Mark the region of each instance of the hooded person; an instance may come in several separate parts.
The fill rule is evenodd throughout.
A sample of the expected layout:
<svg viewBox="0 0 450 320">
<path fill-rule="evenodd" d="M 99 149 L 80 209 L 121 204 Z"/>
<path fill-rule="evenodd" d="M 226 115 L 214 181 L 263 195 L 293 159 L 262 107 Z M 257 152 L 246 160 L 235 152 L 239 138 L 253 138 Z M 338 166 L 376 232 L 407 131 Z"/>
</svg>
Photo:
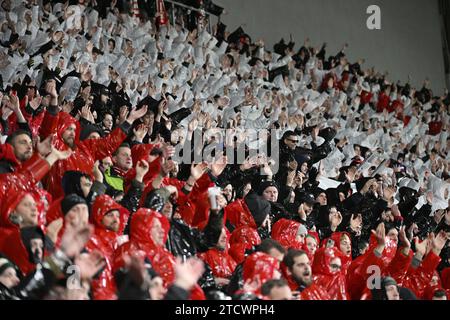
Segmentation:
<svg viewBox="0 0 450 320">
<path fill-rule="evenodd" d="M 190 225 L 185 222 L 183 216 L 184 206 L 193 207 L 194 210 L 198 210 L 197 204 L 189 201 L 182 203 L 187 200 L 181 197 L 186 197 L 184 189 L 178 190 L 178 197 L 176 201 L 167 187 L 152 190 L 146 197 L 143 206 L 161 213 L 168 219 L 170 226 L 166 243 L 166 248 L 176 257 L 180 257 L 184 260 L 207 251 L 216 246 L 220 238 L 224 220 L 222 211 L 216 211 L 210 210 L 209 201 L 200 195 L 197 198 L 203 199 L 205 208 L 209 213 L 205 218 L 204 227 L 201 229 Z M 199 282 L 199 283 L 205 290 L 215 286 L 212 270 L 206 264 L 204 273 Z M 188 195 L 189 198 L 196 192 L 195 187 Z M 201 177 L 198 181 L 202 180 Z"/>
<path fill-rule="evenodd" d="M 225 228 L 223 228 L 219 239 L 217 242 L 216 246 L 203 253 L 200 253 L 199 256 L 203 261 L 209 265 L 215 278 L 219 288 L 223 287 L 227 285 L 237 265 L 236 261 L 232 258 L 228 252 L 229 246 L 227 233 Z"/>
<path fill-rule="evenodd" d="M 88 242 L 85 247 L 90 252 L 96 250 L 102 253 L 106 261 L 106 266 L 102 273 L 91 283 L 93 299 L 98 300 L 111 300 L 116 298 L 116 291 L 112 269 L 113 260 L 115 251 L 119 245 L 119 237 L 122 235 L 130 213 L 123 207 L 117 203 L 110 197 L 106 195 L 100 195 L 93 203 L 91 219 L 94 225 L 94 233 Z"/>
<path fill-rule="evenodd" d="M 398 285 L 396 281 L 391 277 L 384 277 L 383 279 L 382 277 L 380 284 L 380 288 L 376 288 L 371 290 L 372 300 L 400 300 L 400 290 Z"/>
<path fill-rule="evenodd" d="M 8 245 L 3 248 L 2 252 L 7 256 L 10 261 L 17 265 L 24 276 L 28 274 L 36 269 L 36 265 L 42 262 L 45 252 L 45 237 L 41 228 L 36 226 L 30 226 L 13 231 L 6 239 Z"/>
<path fill-rule="evenodd" d="M 61 182 L 63 176 L 66 171 L 75 170 L 92 175 L 95 160 L 101 160 L 111 155 L 120 145 L 125 139 L 134 121 L 142 116 L 146 111 L 145 107 L 137 111 L 133 109 L 125 122 L 115 129 L 106 137 L 99 139 L 88 139 L 80 142 L 80 125 L 78 121 L 67 113 L 63 112 L 57 113 L 51 106 L 46 114 L 40 134 L 44 138 L 52 134 L 56 134 L 54 144 L 57 149 L 62 150 L 72 149 L 72 155 L 67 159 L 59 162 L 53 167 L 44 182 L 47 190 L 56 198 L 62 197 L 63 193 Z"/>
<path fill-rule="evenodd" d="M 342 259 L 341 261 L 342 254 L 334 247 L 323 247 L 317 251 L 314 257 L 314 261 L 312 266 L 312 270 L 314 277 L 314 282 L 325 289 L 333 300 L 350 300 L 346 288 L 346 280 L 342 268 Z"/>
<path fill-rule="evenodd" d="M 300 223 L 296 221 L 284 219 L 280 219 L 272 226 L 272 230 L 271 234 L 272 238 L 277 241 L 286 248 L 302 249 L 304 245 L 306 236 L 309 233 L 305 226 Z"/>
<path fill-rule="evenodd" d="M 9 191 L 9 201 L 3 201 L 1 205 L 0 228 L 0 251 L 5 247 L 7 247 L 7 240 L 8 236 L 21 228 L 34 226 L 38 226 L 39 220 L 38 212 L 35 199 L 30 192 L 22 191 L 17 192 L 13 189 Z"/>
<path fill-rule="evenodd" d="M 341 269 L 343 274 L 345 275 L 352 261 L 352 246 L 351 237 L 349 233 L 345 232 L 333 232 L 330 238 L 324 239 L 323 243 L 327 244 L 327 241 L 331 239 L 335 248 L 339 251 L 341 262 Z"/>
<path fill-rule="evenodd" d="M 256 252 L 251 255 L 247 257 L 243 265 L 243 276 L 244 282 L 252 282 L 258 279 L 260 285 L 253 293 L 257 295 L 261 295 L 261 286 L 269 280 L 274 279 L 279 279 L 281 276 L 281 272 L 279 271 L 280 265 L 279 261 L 273 257 L 265 253 L 261 252 Z"/>
<path fill-rule="evenodd" d="M 305 251 L 294 249 L 290 249 L 283 259 L 282 268 L 283 277 L 287 280 L 292 291 L 300 295 L 300 300 L 330 300 L 330 296 L 325 289 L 314 282 L 312 273 L 311 264 L 308 255 Z"/>
<path fill-rule="evenodd" d="M 164 245 L 167 240 L 168 233 L 170 228 L 170 224 L 167 218 L 155 211 L 149 209 L 141 208 L 131 217 L 130 228 L 129 241 L 118 247 L 114 254 L 113 271 L 115 272 L 124 265 L 124 255 L 130 256 L 140 251 L 144 251 L 145 255 L 151 262 L 155 271 L 159 273 L 163 279 L 166 287 L 170 285 L 174 279 L 174 271 L 175 259 L 173 255 L 166 249 Z"/>
<path fill-rule="evenodd" d="M 227 223 L 226 225 L 228 230 L 232 230 L 232 235 L 230 239 L 231 248 L 230 253 L 236 261 L 239 263 L 245 255 L 245 250 L 251 250 L 253 247 L 261 242 L 261 234 L 266 235 L 267 231 L 265 228 L 270 211 L 270 203 L 260 196 L 253 192 L 251 192 L 243 199 L 239 199 L 226 206 L 224 210 Z"/>
</svg>

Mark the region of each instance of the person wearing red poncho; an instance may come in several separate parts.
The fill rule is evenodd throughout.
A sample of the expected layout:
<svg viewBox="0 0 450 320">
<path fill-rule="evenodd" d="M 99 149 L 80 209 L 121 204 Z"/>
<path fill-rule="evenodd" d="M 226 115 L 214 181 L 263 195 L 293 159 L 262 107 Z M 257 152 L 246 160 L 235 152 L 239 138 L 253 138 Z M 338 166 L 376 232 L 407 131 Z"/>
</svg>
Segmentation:
<svg viewBox="0 0 450 320">
<path fill-rule="evenodd" d="M 87 251 L 99 251 L 104 257 L 106 262 L 106 266 L 102 273 L 92 283 L 92 288 L 93 298 L 97 300 L 112 300 L 116 298 L 114 278 L 112 271 L 112 267 L 114 252 L 119 245 L 118 238 L 122 235 L 129 217 L 129 212 L 123 207 L 117 203 L 109 196 L 105 195 L 98 196 L 93 205 L 91 219 L 95 227 L 93 236 L 86 245 Z"/>
<path fill-rule="evenodd" d="M 283 268 L 282 266 L 283 275 L 287 280 L 292 291 L 298 294 L 300 300 L 329 300 L 330 297 L 326 290 L 318 284 L 314 283 L 310 261 L 306 252 L 301 250 L 291 249 L 288 252 L 283 261 Z"/>
</svg>

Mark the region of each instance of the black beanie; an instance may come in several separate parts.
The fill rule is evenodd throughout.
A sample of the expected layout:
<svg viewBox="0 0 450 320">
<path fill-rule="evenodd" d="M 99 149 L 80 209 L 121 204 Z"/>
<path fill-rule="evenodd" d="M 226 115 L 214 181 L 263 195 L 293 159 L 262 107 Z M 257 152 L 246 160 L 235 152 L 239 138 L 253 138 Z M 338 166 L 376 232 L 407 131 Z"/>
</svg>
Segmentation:
<svg viewBox="0 0 450 320">
<path fill-rule="evenodd" d="M 87 206 L 87 202 L 77 194 L 71 194 L 64 197 L 64 198 L 61 202 L 61 208 L 64 215 L 65 215 L 75 206 L 79 204 L 86 204 Z"/>
<path fill-rule="evenodd" d="M 245 198 L 244 200 L 250 211 L 256 223 L 257 227 L 261 226 L 264 221 L 269 214 L 271 210 L 271 207 L 270 202 L 253 192 L 250 192 Z"/>
<path fill-rule="evenodd" d="M 260 182 L 259 187 L 258 186 L 257 191 L 258 195 L 262 195 L 266 188 L 267 189 L 269 187 L 273 187 L 277 188 L 277 190 L 279 189 L 276 183 L 275 182 L 266 180 L 267 181 L 264 181 Z"/>
</svg>

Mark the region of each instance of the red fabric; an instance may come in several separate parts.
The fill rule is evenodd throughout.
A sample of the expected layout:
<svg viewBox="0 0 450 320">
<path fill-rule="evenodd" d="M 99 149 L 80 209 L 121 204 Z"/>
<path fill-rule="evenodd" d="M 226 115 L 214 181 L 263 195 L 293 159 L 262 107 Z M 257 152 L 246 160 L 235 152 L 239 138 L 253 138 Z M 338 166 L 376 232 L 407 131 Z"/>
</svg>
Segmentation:
<svg viewBox="0 0 450 320">
<path fill-rule="evenodd" d="M 14 153 L 14 149 L 13 148 L 9 143 L 4 143 L 6 144 L 0 144 L 0 160 L 5 160 L 11 163 L 15 166 L 20 167 L 21 165 L 21 163 L 17 159 Z"/>
<path fill-rule="evenodd" d="M 312 269 L 314 276 L 314 282 L 326 290 L 332 300 L 349 300 L 349 296 L 347 292 L 346 285 L 346 280 L 344 274 L 342 270 L 334 274 L 330 268 L 331 261 L 336 258 L 340 258 L 344 255 L 336 248 L 321 248 L 316 252 Z"/>
<path fill-rule="evenodd" d="M 27 191 L 33 191 L 36 185 L 49 171 L 50 167 L 47 161 L 41 158 L 38 154 L 34 154 L 32 157 L 15 170 L 15 172 L 6 174 L 0 174 L 0 202 L 3 202 L 6 196 L 9 197 L 11 190 L 18 191 L 22 190 Z"/>
<path fill-rule="evenodd" d="M 412 290 L 419 299 L 420 299 L 424 296 L 425 290 L 429 284 L 432 278 L 435 271 L 441 260 L 441 258 L 430 251 L 424 259 L 419 267 L 415 269 L 411 267 L 408 272 L 403 282 L 403 286 L 408 288 Z"/>
<path fill-rule="evenodd" d="M 349 267 L 347 274 L 347 287 L 349 295 L 352 300 L 359 300 L 361 297 L 366 287 L 366 283 L 369 276 L 373 275 L 373 269 L 370 273 L 371 268 L 378 267 L 382 273 L 384 266 L 382 258 L 375 255 L 373 248 L 372 250 L 368 250 L 365 254 L 360 256 L 354 260 Z"/>
<path fill-rule="evenodd" d="M 257 227 L 256 223 L 251 213 L 243 199 L 239 199 L 225 206 L 224 211 L 226 219 L 237 228 L 243 226 L 247 226 L 251 228 L 256 229 Z"/>
<path fill-rule="evenodd" d="M 428 124 L 429 128 L 429 130 L 428 134 L 431 135 L 437 135 L 441 132 L 443 124 L 441 121 L 433 121 Z"/>
<path fill-rule="evenodd" d="M 363 90 L 360 95 L 361 104 L 364 105 L 370 103 L 371 100 L 373 96 L 373 94 L 369 92 Z"/>
<path fill-rule="evenodd" d="M 386 111 L 389 107 L 390 103 L 390 98 L 384 91 L 380 93 L 378 97 L 378 102 L 376 108 L 377 112 L 379 113 L 383 112 L 386 108 Z"/>
<path fill-rule="evenodd" d="M 226 278 L 230 278 L 233 272 L 237 265 L 233 258 L 230 256 L 226 250 L 219 250 L 214 248 L 202 253 L 200 253 L 199 256 L 202 260 L 210 266 L 214 277 Z"/>
<path fill-rule="evenodd" d="M 442 285 L 444 289 L 450 289 L 450 267 L 444 268 L 441 272 Z"/>
<path fill-rule="evenodd" d="M 95 250 L 101 252 L 104 257 L 106 262 L 106 266 L 104 270 L 98 278 L 93 280 L 91 285 L 92 287 L 93 298 L 96 300 L 112 300 L 117 299 L 116 292 L 116 287 L 112 270 L 112 266 L 115 248 L 117 250 L 117 238 L 122 234 L 128 220 L 129 214 L 128 210 L 127 210 L 117 203 L 108 195 L 102 195 L 97 197 L 93 205 L 92 214 L 92 220 L 95 227 L 93 235 L 86 245 L 86 249 L 91 252 Z M 102 220 L 105 214 L 113 210 L 118 210 L 120 213 L 120 225 L 118 233 L 107 229 L 102 223 Z"/>
<path fill-rule="evenodd" d="M 330 296 L 324 288 L 317 284 L 313 283 L 313 284 L 304 290 L 302 291 L 300 296 L 301 300 L 331 300 Z"/>
<path fill-rule="evenodd" d="M 387 109 L 389 113 L 394 112 L 398 113 L 403 111 L 404 105 L 401 100 L 394 100 L 391 104 Z"/>
<path fill-rule="evenodd" d="M 412 250 L 409 250 L 409 253 L 406 257 L 403 253 L 401 249 L 397 251 L 396 255 L 387 268 L 385 273 L 395 279 L 398 285 L 402 286 L 404 279 L 406 276 L 410 265 L 413 258 L 413 254 Z"/>
<path fill-rule="evenodd" d="M 296 240 L 298 230 L 301 224 L 296 221 L 285 219 L 284 218 L 279 220 L 273 225 L 271 235 L 272 239 L 277 241 L 286 248 L 303 249 L 303 243 Z"/>
<path fill-rule="evenodd" d="M 261 286 L 269 280 L 277 278 L 277 274 L 280 268 L 279 261 L 269 255 L 265 253 L 260 252 L 256 252 L 247 257 L 244 263 L 243 268 L 243 278 L 244 282 L 253 281 L 259 279 Z M 260 294 L 260 288 L 258 288 L 255 293 Z"/>
<path fill-rule="evenodd" d="M 8 236 L 5 240 L 6 245 L 1 250 L 4 255 L 10 260 L 18 266 L 23 275 L 27 275 L 28 274 L 36 269 L 36 265 L 30 262 L 28 252 L 23 242 L 22 243 L 21 233 L 19 228 L 14 228 L 16 229 L 12 229 Z"/>
<path fill-rule="evenodd" d="M 80 130 L 79 122 L 74 118 L 65 112 L 60 112 L 55 120 L 53 116 L 49 115 L 47 121 L 50 122 L 46 125 L 44 121 L 45 132 L 49 131 L 50 134 L 55 133 L 56 135 L 54 144 L 58 150 L 68 150 L 69 148 L 63 141 L 62 136 L 65 130 L 72 124 L 76 124 L 76 131 L 75 146 L 72 155 L 68 159 L 59 161 L 54 164 L 45 180 L 46 190 L 50 192 L 53 197 L 57 198 L 64 195 L 61 182 L 63 176 L 66 171 L 73 170 L 79 171 L 88 174 L 92 174 L 94 162 L 111 155 L 120 145 L 127 136 L 120 128 L 116 128 L 107 137 L 100 139 L 89 139 L 82 141 L 79 140 Z M 56 127 L 51 127 L 56 121 Z"/>
<path fill-rule="evenodd" d="M 342 271 L 346 274 L 349 267 L 352 262 L 352 255 L 350 250 L 350 254 L 345 254 L 345 253 L 341 251 L 340 245 L 341 239 L 343 235 L 347 235 L 350 242 L 350 248 L 351 246 L 351 237 L 349 233 L 345 232 L 335 232 L 331 235 L 331 239 L 334 241 L 335 247 L 341 254 L 340 256 L 342 265 Z"/>
<path fill-rule="evenodd" d="M 151 238 L 150 233 L 154 220 L 159 220 L 164 231 L 164 244 L 167 240 L 167 238 L 170 227 L 169 220 L 159 213 L 149 209 L 142 208 L 132 215 L 130 226 L 130 241 L 121 245 L 116 251 L 113 266 L 113 273 L 125 264 L 123 260 L 124 255 L 132 255 L 142 250 L 152 263 L 154 270 L 159 273 L 166 287 L 172 283 L 174 279 L 174 271 L 175 259 L 171 253 L 163 246 L 156 245 Z"/>
<path fill-rule="evenodd" d="M 245 226 L 239 227 L 241 228 L 236 229 L 231 233 L 230 242 L 230 248 L 229 253 L 237 263 L 242 263 L 245 258 L 245 251 L 251 249 L 255 246 L 261 244 L 261 239 L 259 235 L 255 229 Z"/>
</svg>

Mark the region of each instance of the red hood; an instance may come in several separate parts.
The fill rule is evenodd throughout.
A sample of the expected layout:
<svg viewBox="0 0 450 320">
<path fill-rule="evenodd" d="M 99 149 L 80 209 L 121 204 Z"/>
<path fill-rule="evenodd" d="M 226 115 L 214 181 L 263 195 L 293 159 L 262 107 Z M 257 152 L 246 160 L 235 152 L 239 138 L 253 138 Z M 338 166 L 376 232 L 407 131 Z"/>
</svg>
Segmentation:
<svg viewBox="0 0 450 320">
<path fill-rule="evenodd" d="M 329 266 L 332 260 L 337 257 L 341 258 L 342 255 L 338 249 L 334 248 L 321 248 L 316 251 L 313 264 L 312 266 L 312 270 L 314 275 L 334 275 L 331 271 Z"/>
<path fill-rule="evenodd" d="M 261 239 L 259 235 L 255 229 L 249 227 L 243 226 L 233 231 L 229 240 L 230 244 L 242 243 L 245 244 L 247 249 L 250 249 L 255 246 L 260 244 L 261 243 Z"/>
<path fill-rule="evenodd" d="M 158 219 L 160 221 L 165 234 L 164 237 L 164 244 L 167 240 L 168 234 L 170 228 L 170 224 L 167 218 L 159 213 L 155 211 L 145 208 L 141 208 L 134 214 L 133 214 L 130 225 L 130 241 L 146 246 L 150 246 L 152 248 L 158 247 L 151 238 L 150 233 L 151 228 L 153 224 L 154 219 Z"/>
<path fill-rule="evenodd" d="M 56 131 L 56 138 L 54 143 L 56 148 L 62 150 L 68 149 L 68 147 L 64 142 L 62 138 L 62 136 L 64 132 L 70 125 L 75 124 L 76 126 L 75 144 L 79 144 L 80 131 L 81 131 L 79 122 L 73 117 L 69 114 L 64 112 L 60 112 L 58 116 L 58 121 Z"/>
<path fill-rule="evenodd" d="M 0 226 L 10 228 L 18 228 L 18 226 L 12 223 L 9 218 L 10 214 L 12 213 L 19 203 L 29 192 L 23 191 L 19 191 L 14 188 L 10 188 L 6 194 L 8 195 L 8 201 L 4 200 L 1 205 Z"/>
<path fill-rule="evenodd" d="M 347 235 L 349 240 L 350 240 L 350 248 L 351 246 L 351 237 L 349 233 L 345 232 L 334 232 L 331 236 L 330 238 L 334 241 L 335 247 L 339 252 L 340 254 L 342 266 L 342 270 L 346 272 L 352 261 L 352 254 L 347 255 L 343 252 L 341 251 L 340 246 L 341 237 L 344 235 Z"/>
<path fill-rule="evenodd" d="M 239 199 L 227 205 L 224 209 L 225 217 L 237 228 L 244 226 L 248 226 L 252 228 L 256 229 L 257 227 L 256 223 L 248 207 L 243 199 Z"/>
<path fill-rule="evenodd" d="M 292 276 L 288 275 L 286 266 L 283 261 L 280 265 L 280 269 L 283 277 L 288 283 L 289 286 L 292 291 L 297 291 L 299 287 L 299 286 L 293 278 Z"/>
<path fill-rule="evenodd" d="M 14 153 L 13 147 L 8 143 L 4 143 L 6 144 L 0 144 L 0 160 L 6 160 L 16 166 L 21 166 L 21 164 L 17 159 Z"/>
<path fill-rule="evenodd" d="M 269 280 L 275 278 L 278 271 L 279 273 L 280 266 L 279 261 L 273 257 L 267 254 L 260 252 L 256 252 L 246 258 L 243 267 L 243 276 L 244 282 L 248 281 L 248 280 L 252 281 L 259 277 L 260 283 L 262 285 Z"/>
<path fill-rule="evenodd" d="M 281 219 L 273 225 L 271 235 L 273 239 L 278 241 L 282 245 L 286 248 L 302 249 L 303 244 L 296 239 L 298 230 L 301 224 L 296 221 L 285 219 Z"/>
<path fill-rule="evenodd" d="M 3 253 L 14 263 L 17 265 L 24 275 L 28 274 L 36 268 L 36 265 L 30 262 L 29 258 L 29 254 L 22 240 L 20 229 L 17 228 L 6 238 L 5 243 L 8 243 L 8 245 L 5 245 L 3 249 Z"/>
<path fill-rule="evenodd" d="M 210 266 L 213 274 L 216 277 L 226 278 L 230 278 L 237 264 L 231 256 L 225 251 L 219 250 L 215 248 L 207 251 L 207 252 L 199 254 L 202 260 Z"/>
<path fill-rule="evenodd" d="M 119 229 L 118 234 L 122 234 L 126 226 L 128 220 L 129 214 L 128 210 L 123 207 L 112 199 L 109 195 L 102 195 L 97 197 L 93 204 L 92 209 L 92 219 L 94 224 L 96 228 L 106 229 L 102 223 L 102 220 L 106 213 L 113 210 L 118 210 L 120 214 L 120 225 Z"/>
</svg>

